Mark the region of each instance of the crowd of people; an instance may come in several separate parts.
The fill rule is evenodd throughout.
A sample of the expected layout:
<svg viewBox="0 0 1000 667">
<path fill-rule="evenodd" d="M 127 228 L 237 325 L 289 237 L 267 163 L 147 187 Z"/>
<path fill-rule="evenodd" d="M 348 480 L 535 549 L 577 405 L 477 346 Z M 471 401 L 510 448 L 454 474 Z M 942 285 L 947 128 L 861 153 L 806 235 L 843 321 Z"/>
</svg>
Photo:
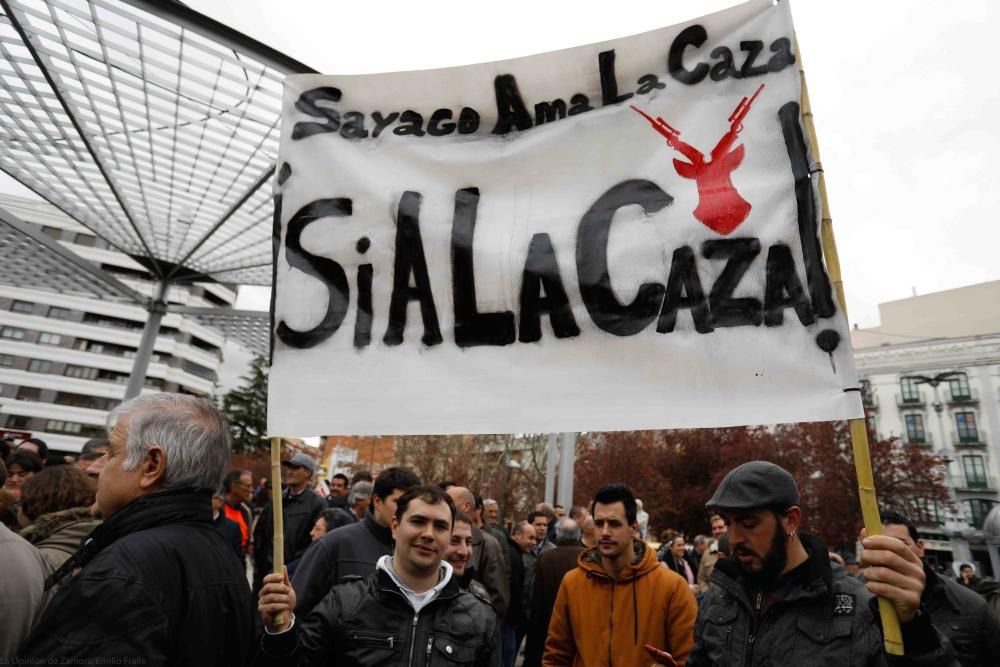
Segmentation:
<svg viewBox="0 0 1000 667">
<path fill-rule="evenodd" d="M 575 665 L 1000 665 L 1000 617 L 987 598 L 996 587 L 964 565 L 957 580 L 929 567 L 920 534 L 905 516 L 887 511 L 882 535 L 861 536 L 862 551 L 854 557 L 832 555 L 819 538 L 806 532 L 794 477 L 777 465 L 756 460 L 729 471 L 706 505 L 706 534 L 690 538 L 675 530 L 662 531 L 659 545 L 648 540 L 649 518 L 629 486 L 610 480 L 585 504 L 568 508 L 539 502 L 528 515 L 505 522 L 499 504 L 454 480 L 425 480 L 403 466 L 330 478 L 326 496 L 317 492 L 319 470 L 313 458 L 301 452 L 283 462 L 281 541 L 285 568 L 274 572 L 275 525 L 271 487 L 247 470 L 230 469 L 228 426 L 209 400 L 163 392 L 126 401 L 108 415 L 108 439 L 90 441 L 75 461 L 49 456 L 44 441 L 26 440 L 0 455 L 0 563 L 0 656 L 30 663 L 68 658 L 107 664 L 207 665 Z M 900 620 L 905 656 L 888 654 L 875 595 L 888 600 Z"/>
</svg>

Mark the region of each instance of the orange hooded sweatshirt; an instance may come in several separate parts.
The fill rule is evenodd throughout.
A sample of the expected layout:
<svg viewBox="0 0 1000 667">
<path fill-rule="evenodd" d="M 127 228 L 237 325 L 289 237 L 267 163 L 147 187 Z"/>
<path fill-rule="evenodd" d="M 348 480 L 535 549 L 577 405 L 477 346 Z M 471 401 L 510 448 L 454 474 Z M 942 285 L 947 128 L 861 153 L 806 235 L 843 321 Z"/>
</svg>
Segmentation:
<svg viewBox="0 0 1000 667">
<path fill-rule="evenodd" d="M 566 574 L 559 589 L 548 630 L 542 666 L 607 667 L 616 666 L 631 667 L 653 663 L 642 645 L 649 644 L 671 653 L 679 665 L 684 665 L 693 644 L 693 632 L 697 614 L 697 603 L 685 580 L 658 562 L 654 552 L 643 542 L 636 540 L 634 546 L 637 556 L 632 564 L 624 568 L 614 580 L 603 570 L 599 549 L 595 547 L 582 552 L 578 558 L 578 567 Z"/>
</svg>

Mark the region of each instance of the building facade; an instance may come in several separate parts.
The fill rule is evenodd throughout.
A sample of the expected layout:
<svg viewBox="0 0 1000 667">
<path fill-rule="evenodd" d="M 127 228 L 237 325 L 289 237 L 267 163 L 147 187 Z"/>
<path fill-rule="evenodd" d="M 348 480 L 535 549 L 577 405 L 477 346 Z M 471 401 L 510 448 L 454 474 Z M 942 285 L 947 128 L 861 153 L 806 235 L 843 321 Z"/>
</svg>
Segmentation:
<svg viewBox="0 0 1000 667">
<path fill-rule="evenodd" d="M 89 437 L 103 437 L 106 413 L 122 401 L 148 311 L 139 306 L 75 293 L 71 284 L 60 292 L 11 286 L 0 279 L 0 430 L 31 434 L 44 439 L 52 450 L 77 453 Z M 214 393 L 225 337 L 189 317 L 168 313 L 163 318 L 143 392 L 170 391 L 210 396 Z M 77 254 L 103 268 L 134 290 L 152 297 L 154 286 L 151 275 L 138 263 L 112 248 L 47 202 L 0 195 L 0 205 Z M 230 307 L 237 296 L 232 286 L 209 283 L 171 286 L 166 300 L 172 304 L 202 307 Z"/>
<path fill-rule="evenodd" d="M 945 568 L 964 562 L 974 563 L 979 572 L 995 576 L 1000 574 L 1000 557 L 995 546 L 988 545 L 982 529 L 986 516 L 1000 501 L 1000 307 L 1000 281 L 907 299 L 880 306 L 882 321 L 880 327 L 852 332 L 855 358 L 870 426 L 879 437 L 895 437 L 929 450 L 946 461 L 946 479 L 952 507 L 928 505 L 920 529 L 925 536 L 929 559 Z"/>
</svg>

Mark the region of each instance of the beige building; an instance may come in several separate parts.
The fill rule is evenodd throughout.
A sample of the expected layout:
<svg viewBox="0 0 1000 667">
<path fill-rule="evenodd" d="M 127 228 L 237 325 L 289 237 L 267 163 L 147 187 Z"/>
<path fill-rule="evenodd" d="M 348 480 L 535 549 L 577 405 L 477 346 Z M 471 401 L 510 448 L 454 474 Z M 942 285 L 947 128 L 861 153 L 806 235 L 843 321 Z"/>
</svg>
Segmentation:
<svg viewBox="0 0 1000 667">
<path fill-rule="evenodd" d="M 897 436 L 932 451 L 949 462 L 946 479 L 955 509 L 929 507 L 930 521 L 920 528 L 929 539 L 932 559 L 942 566 L 974 561 L 978 571 L 997 576 L 1000 572 L 1000 556 L 986 544 L 982 530 L 985 517 L 999 501 L 1000 458 L 1000 280 L 880 304 L 880 327 L 852 330 L 856 362 L 871 423 L 881 437 Z"/>
</svg>

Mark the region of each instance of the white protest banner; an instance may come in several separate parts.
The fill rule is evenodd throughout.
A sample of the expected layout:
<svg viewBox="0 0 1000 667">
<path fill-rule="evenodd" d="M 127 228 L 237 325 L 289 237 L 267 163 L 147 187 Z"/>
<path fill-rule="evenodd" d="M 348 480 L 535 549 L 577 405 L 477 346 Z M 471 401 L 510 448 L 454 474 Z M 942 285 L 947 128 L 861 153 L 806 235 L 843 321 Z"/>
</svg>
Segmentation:
<svg viewBox="0 0 1000 667">
<path fill-rule="evenodd" d="M 756 0 L 688 23 L 612 41 L 507 61 L 436 70 L 359 76 L 294 75 L 286 80 L 276 190 L 274 345 L 270 378 L 268 431 L 285 434 L 397 434 L 543 432 L 715 426 L 856 418 L 863 416 L 846 325 L 827 276 L 819 232 L 819 202 L 800 116 L 800 84 L 788 1 Z"/>
</svg>

